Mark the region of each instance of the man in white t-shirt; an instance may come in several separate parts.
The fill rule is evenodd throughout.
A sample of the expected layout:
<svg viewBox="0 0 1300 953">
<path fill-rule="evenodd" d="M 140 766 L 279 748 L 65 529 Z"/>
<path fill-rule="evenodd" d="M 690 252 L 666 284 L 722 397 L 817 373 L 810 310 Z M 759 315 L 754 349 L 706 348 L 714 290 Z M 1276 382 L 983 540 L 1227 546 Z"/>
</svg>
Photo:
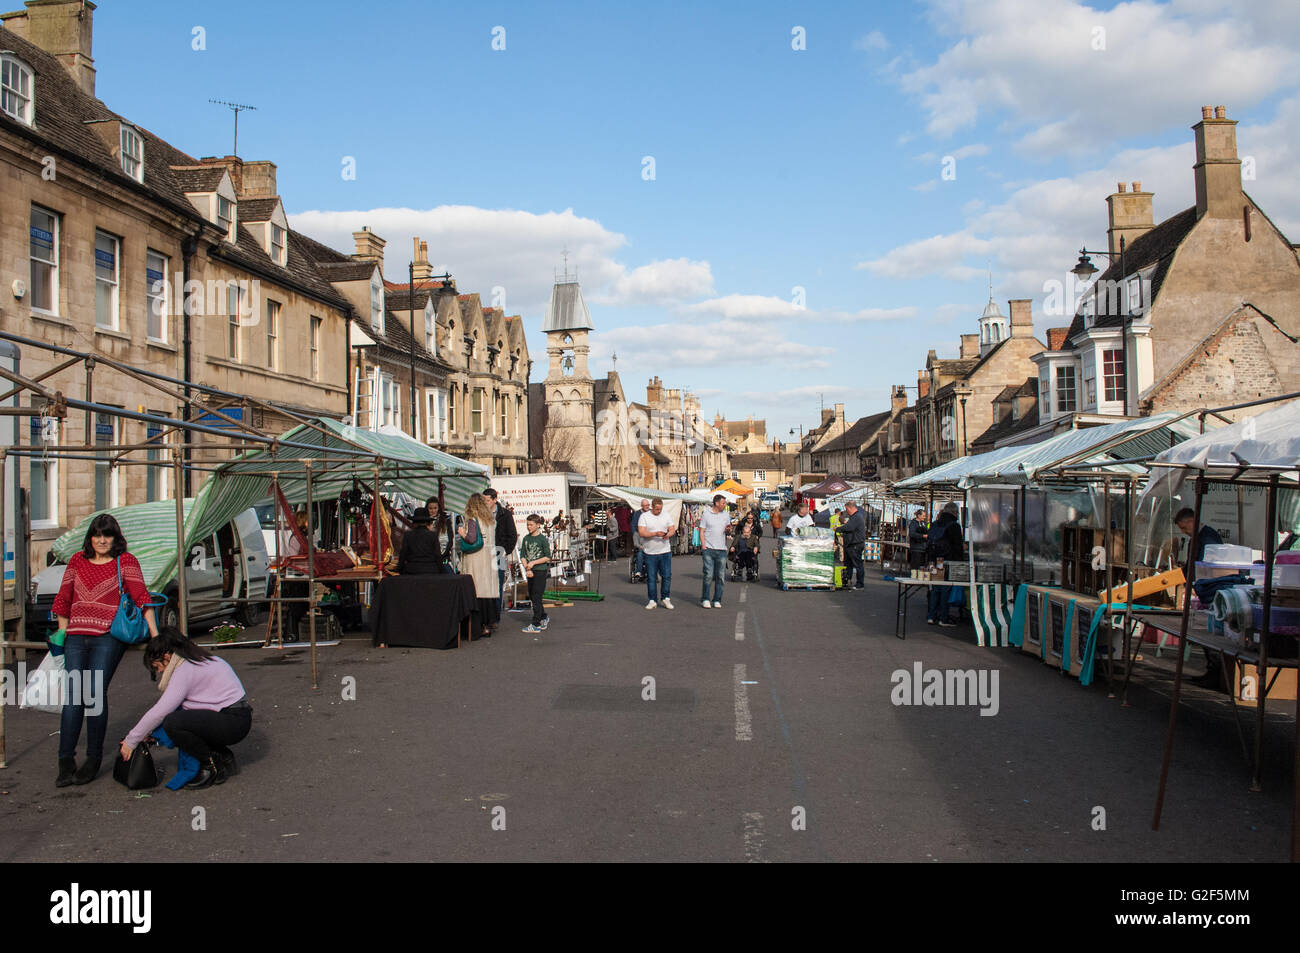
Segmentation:
<svg viewBox="0 0 1300 953">
<path fill-rule="evenodd" d="M 706 608 L 722 608 L 721 597 L 724 586 L 728 546 L 726 538 L 732 527 L 724 496 L 719 494 L 714 496 L 711 507 L 702 512 L 699 522 L 703 567 L 703 582 L 701 605 Z"/>
<path fill-rule="evenodd" d="M 797 535 L 797 531 L 814 525 L 814 521 L 808 512 L 808 504 L 805 502 L 800 502 L 798 509 L 797 515 L 791 517 L 787 522 L 786 527 L 790 535 Z"/>
<path fill-rule="evenodd" d="M 642 541 L 642 551 L 645 559 L 648 599 L 646 610 L 655 609 L 657 599 L 664 608 L 673 609 L 670 597 L 671 571 L 671 541 L 677 530 L 676 524 L 663 511 L 663 501 L 657 498 L 652 500 L 650 512 L 643 514 L 637 524 L 637 531 Z M 657 578 L 662 581 L 657 592 Z"/>
</svg>

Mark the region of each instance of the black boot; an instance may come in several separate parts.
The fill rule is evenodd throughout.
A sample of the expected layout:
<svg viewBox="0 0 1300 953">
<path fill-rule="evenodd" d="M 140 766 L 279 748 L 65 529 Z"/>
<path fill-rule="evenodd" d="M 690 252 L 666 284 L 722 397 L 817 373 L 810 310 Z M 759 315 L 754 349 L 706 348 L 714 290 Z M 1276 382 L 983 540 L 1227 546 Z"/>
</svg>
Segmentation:
<svg viewBox="0 0 1300 953">
<path fill-rule="evenodd" d="M 72 785 L 74 782 L 76 767 L 75 758 L 58 758 L 58 775 L 56 781 L 56 787 L 64 787 Z"/>
<path fill-rule="evenodd" d="M 82 785 L 90 783 L 97 777 L 101 764 L 101 758 L 95 758 L 92 760 L 88 760 L 74 773 L 73 782 L 77 785 Z"/>
<path fill-rule="evenodd" d="M 188 789 L 197 789 L 206 788 L 215 784 L 224 783 L 226 778 L 224 773 L 213 758 L 209 758 L 201 763 L 198 775 L 184 786 Z"/>
<path fill-rule="evenodd" d="M 214 751 L 214 759 L 226 777 L 231 777 L 239 773 L 239 769 L 233 752 L 229 749 L 220 749 Z"/>
</svg>

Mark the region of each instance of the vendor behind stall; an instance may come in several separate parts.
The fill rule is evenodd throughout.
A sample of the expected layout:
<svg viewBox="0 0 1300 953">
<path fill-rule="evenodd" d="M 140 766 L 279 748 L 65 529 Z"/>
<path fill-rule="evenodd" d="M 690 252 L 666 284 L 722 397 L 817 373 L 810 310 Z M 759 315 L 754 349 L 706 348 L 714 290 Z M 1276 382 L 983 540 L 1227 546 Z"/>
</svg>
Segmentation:
<svg viewBox="0 0 1300 953">
<path fill-rule="evenodd" d="M 909 547 L 909 563 L 911 569 L 920 569 L 925 565 L 928 534 L 928 526 L 925 518 L 927 514 L 925 508 L 918 507 L 915 511 L 914 518 L 907 524 L 907 536 Z"/>
<path fill-rule="evenodd" d="M 1174 522 L 1178 529 L 1192 540 L 1191 560 L 1186 584 L 1191 585 L 1194 581 L 1196 564 L 1204 560 L 1205 549 L 1207 545 L 1220 545 L 1223 541 L 1220 534 L 1211 526 L 1203 524 L 1197 529 L 1195 522 L 1195 512 L 1192 508 L 1184 507 L 1175 514 Z M 1203 647 L 1206 660 L 1206 672 L 1192 682 L 1208 689 L 1223 691 L 1223 681 L 1218 654 Z"/>
<path fill-rule="evenodd" d="M 404 535 L 396 570 L 400 574 L 443 574 L 444 561 L 438 536 L 430 529 L 433 519 L 427 507 L 420 507 L 415 510 L 411 520 L 414 527 Z"/>
</svg>

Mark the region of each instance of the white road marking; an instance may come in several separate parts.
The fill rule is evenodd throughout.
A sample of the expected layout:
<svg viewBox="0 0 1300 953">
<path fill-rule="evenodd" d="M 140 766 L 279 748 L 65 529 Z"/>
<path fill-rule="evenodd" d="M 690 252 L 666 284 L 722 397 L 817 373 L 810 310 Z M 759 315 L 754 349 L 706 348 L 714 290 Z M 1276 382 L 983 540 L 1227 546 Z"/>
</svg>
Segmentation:
<svg viewBox="0 0 1300 953">
<path fill-rule="evenodd" d="M 742 604 L 746 602 L 747 592 L 747 585 L 743 586 L 742 587 L 738 602 Z"/>
<path fill-rule="evenodd" d="M 747 863 L 766 863 L 763 854 L 764 845 L 763 816 L 757 812 L 745 812 L 744 817 L 744 832 L 743 836 L 745 859 Z"/>
<path fill-rule="evenodd" d="M 744 641 L 744 623 L 745 615 L 744 611 L 740 611 L 737 616 L 735 628 L 735 639 L 738 641 Z"/>
<path fill-rule="evenodd" d="M 734 667 L 734 673 L 735 735 L 737 741 L 752 741 L 752 722 L 746 686 L 743 684 L 746 678 L 746 665 L 737 663 Z"/>
</svg>

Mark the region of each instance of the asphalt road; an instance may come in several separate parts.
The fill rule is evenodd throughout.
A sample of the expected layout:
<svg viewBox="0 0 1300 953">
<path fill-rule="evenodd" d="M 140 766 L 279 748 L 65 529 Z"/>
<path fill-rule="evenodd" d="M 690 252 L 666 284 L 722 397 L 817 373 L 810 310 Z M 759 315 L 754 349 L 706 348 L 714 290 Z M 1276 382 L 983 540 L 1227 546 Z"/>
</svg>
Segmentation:
<svg viewBox="0 0 1300 953">
<path fill-rule="evenodd" d="M 860 592 L 778 591 L 770 582 L 727 585 L 721 611 L 699 607 L 700 559 L 675 558 L 675 610 L 645 610 L 645 589 L 606 572 L 605 601 L 552 609 L 552 627 L 537 641 L 520 632 L 528 616 L 509 613 L 496 637 L 448 652 L 372 648 L 362 635 L 322 652 L 321 688 L 313 692 L 306 650 L 227 649 L 255 710 L 253 734 L 236 749 L 243 772 L 221 787 L 138 796 L 113 783 L 107 768 L 91 786 L 55 789 L 58 716 L 8 709 L 10 767 L 0 771 L 0 860 L 7 861 L 899 861 L 1283 861 L 1289 855 L 1293 705 L 1269 715 L 1264 793 L 1252 794 L 1227 699 L 1194 689 L 1183 713 L 1161 831 L 1149 830 L 1168 711 L 1168 673 L 1142 666 L 1127 707 L 1015 650 L 978 648 L 969 627 L 939 629 L 922 624 L 924 607 L 915 603 L 909 639 L 893 638 L 894 586 L 874 579 Z M 997 671 L 997 714 L 982 717 L 978 706 L 893 705 L 891 674 L 928 668 Z M 128 655 L 112 684 L 110 739 L 119 739 L 157 695 L 135 655 Z M 355 701 L 342 698 L 347 677 L 355 680 Z M 170 775 L 175 754 L 160 756 Z"/>
</svg>

